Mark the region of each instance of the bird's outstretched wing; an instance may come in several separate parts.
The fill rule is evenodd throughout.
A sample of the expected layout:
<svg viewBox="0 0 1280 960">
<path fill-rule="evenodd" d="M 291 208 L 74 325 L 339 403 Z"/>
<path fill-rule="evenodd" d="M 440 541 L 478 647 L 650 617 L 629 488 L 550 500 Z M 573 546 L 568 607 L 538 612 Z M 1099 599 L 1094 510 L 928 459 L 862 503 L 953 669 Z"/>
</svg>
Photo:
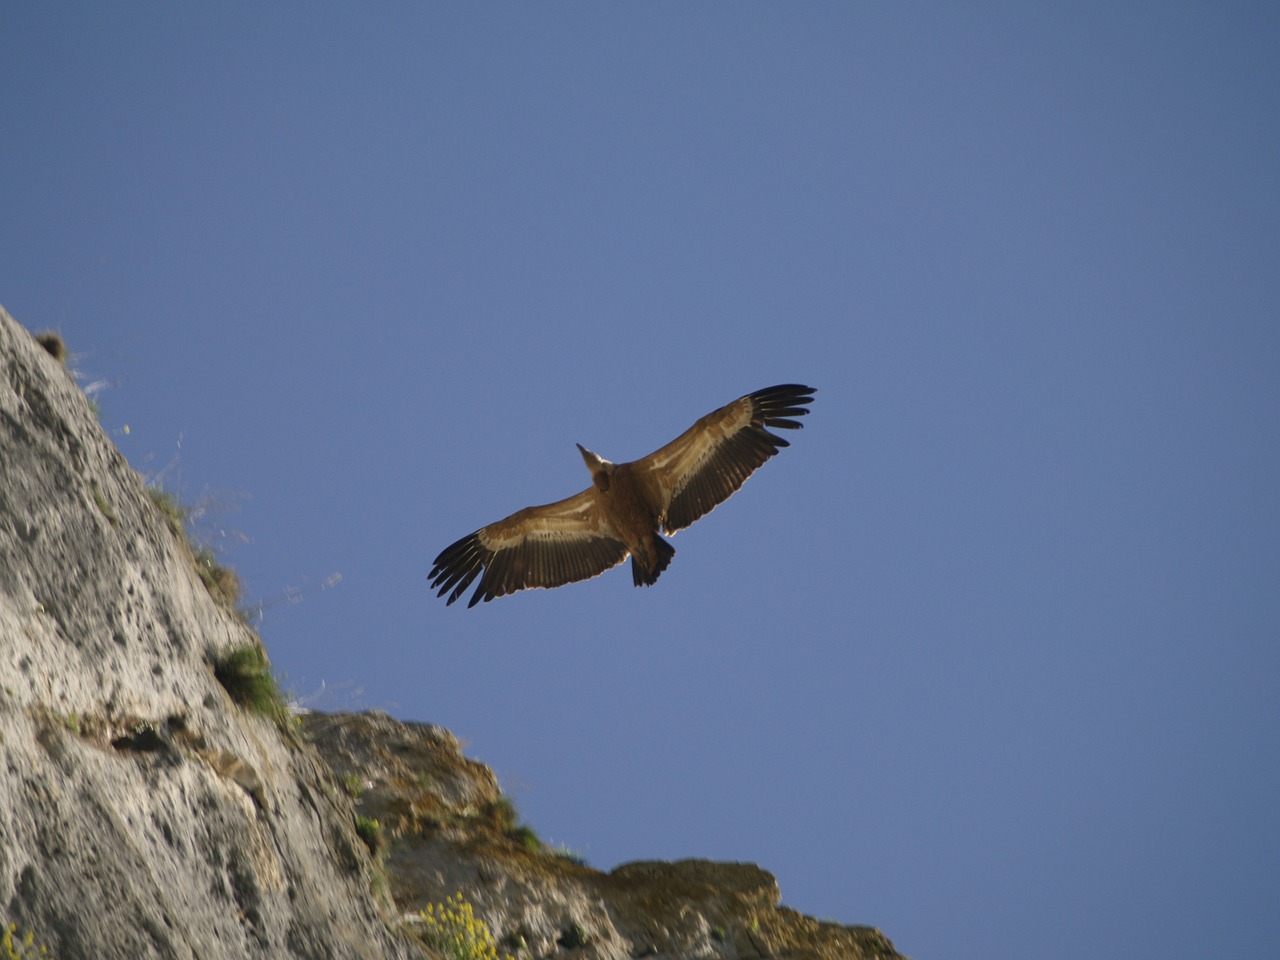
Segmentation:
<svg viewBox="0 0 1280 960">
<path fill-rule="evenodd" d="M 447 604 L 452 604 L 483 571 L 467 607 L 531 587 L 551 588 L 597 576 L 626 559 L 627 547 L 616 538 L 594 504 L 591 488 L 569 498 L 550 504 L 525 508 L 506 518 L 490 524 L 455 542 L 439 554 L 429 575 L 431 588 L 438 588 L 437 597 L 449 593 Z"/>
<path fill-rule="evenodd" d="M 803 424 L 792 418 L 808 414 L 815 388 L 795 384 L 783 384 L 753 392 L 699 419 L 694 425 L 670 443 L 634 463 L 634 468 L 644 481 L 646 492 L 667 534 L 685 528 L 736 492 L 753 472 L 789 442 L 764 428 L 800 429 Z"/>
</svg>

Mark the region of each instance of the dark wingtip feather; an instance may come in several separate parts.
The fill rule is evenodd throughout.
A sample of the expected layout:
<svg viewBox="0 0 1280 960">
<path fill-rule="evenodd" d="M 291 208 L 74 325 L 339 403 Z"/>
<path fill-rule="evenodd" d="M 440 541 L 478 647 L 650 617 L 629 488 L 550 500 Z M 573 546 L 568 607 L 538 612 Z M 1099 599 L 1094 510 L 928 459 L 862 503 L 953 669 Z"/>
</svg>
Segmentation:
<svg viewBox="0 0 1280 960">
<path fill-rule="evenodd" d="M 429 586 L 437 591 L 437 597 L 443 597 L 447 593 L 446 605 L 450 605 L 456 601 L 481 571 L 484 564 L 483 552 L 476 533 L 472 533 L 447 547 L 438 555 L 428 576 Z"/>
<path fill-rule="evenodd" d="M 798 384 L 783 384 L 757 391 L 749 396 L 754 403 L 754 415 L 767 426 L 791 430 L 803 428 L 803 424 L 791 418 L 806 415 L 810 412 L 807 405 L 813 402 L 815 389 L 810 387 Z"/>
<path fill-rule="evenodd" d="M 763 403 L 769 403 L 775 406 L 790 404 L 804 405 L 812 402 L 816 392 L 815 388 L 797 384 L 783 384 L 759 390 L 751 394 L 752 398 Z"/>
</svg>

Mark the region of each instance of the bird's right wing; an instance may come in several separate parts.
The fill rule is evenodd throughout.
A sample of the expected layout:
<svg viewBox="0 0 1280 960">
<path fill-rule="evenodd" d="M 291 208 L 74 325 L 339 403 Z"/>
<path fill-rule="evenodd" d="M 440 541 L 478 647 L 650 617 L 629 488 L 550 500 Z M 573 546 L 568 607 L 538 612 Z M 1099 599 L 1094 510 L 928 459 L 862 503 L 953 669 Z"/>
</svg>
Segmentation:
<svg viewBox="0 0 1280 960">
<path fill-rule="evenodd" d="M 643 479 L 649 499 L 668 534 L 687 527 L 732 495 L 756 469 L 789 443 L 764 428 L 768 427 L 795 430 L 804 425 L 794 418 L 808 414 L 815 389 L 797 384 L 784 384 L 755 391 L 704 416 L 672 442 L 634 463 L 634 469 Z"/>
<path fill-rule="evenodd" d="M 592 488 L 559 502 L 526 508 L 502 520 L 490 524 L 455 542 L 439 554 L 429 575 L 430 585 L 442 596 L 449 593 L 446 603 L 451 605 L 479 575 L 480 579 L 467 607 L 530 587 L 551 588 L 597 576 L 625 560 L 628 551 L 596 509 Z"/>
</svg>

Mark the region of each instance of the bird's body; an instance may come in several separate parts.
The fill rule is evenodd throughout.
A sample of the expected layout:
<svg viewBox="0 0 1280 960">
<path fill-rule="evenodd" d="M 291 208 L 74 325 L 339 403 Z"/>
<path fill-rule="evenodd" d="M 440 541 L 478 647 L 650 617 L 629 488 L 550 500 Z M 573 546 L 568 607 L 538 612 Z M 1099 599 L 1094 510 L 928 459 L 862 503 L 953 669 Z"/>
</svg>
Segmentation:
<svg viewBox="0 0 1280 960">
<path fill-rule="evenodd" d="M 633 580 L 636 586 L 653 584 L 674 555 L 674 549 L 658 535 L 660 494 L 637 463 L 612 464 L 602 460 L 578 445 L 592 473 L 593 485 L 588 491 L 597 513 L 605 519 L 607 528 L 625 545 L 632 559 Z"/>
<path fill-rule="evenodd" d="M 526 508 L 482 528 L 446 548 L 437 557 L 429 577 L 431 585 L 451 605 L 479 575 L 480 581 L 467 606 L 530 587 L 550 588 L 596 576 L 631 556 L 634 585 L 653 585 L 676 551 L 659 534 L 676 532 L 697 520 L 735 492 L 752 472 L 788 443 L 763 428 L 798 429 L 803 425 L 791 418 L 807 414 L 814 389 L 789 383 L 746 395 L 704 417 L 673 441 L 643 459 L 621 464 L 612 463 L 578 445 L 592 478 L 591 486 L 574 496 L 551 504 Z"/>
</svg>

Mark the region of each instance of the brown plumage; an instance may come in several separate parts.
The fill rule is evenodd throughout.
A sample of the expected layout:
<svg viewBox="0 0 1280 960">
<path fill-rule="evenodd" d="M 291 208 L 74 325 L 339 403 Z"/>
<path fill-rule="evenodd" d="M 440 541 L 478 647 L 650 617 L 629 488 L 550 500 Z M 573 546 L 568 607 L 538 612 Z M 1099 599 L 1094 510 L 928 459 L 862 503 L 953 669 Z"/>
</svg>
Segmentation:
<svg viewBox="0 0 1280 960">
<path fill-rule="evenodd" d="M 616 465 L 577 445 L 592 476 L 592 485 L 576 495 L 554 503 L 526 508 L 484 527 L 450 545 L 437 556 L 429 576 L 431 587 L 451 605 L 479 575 L 481 579 L 467 606 L 532 587 L 551 588 L 596 576 L 631 556 L 634 585 L 653 585 L 676 551 L 658 533 L 671 534 L 692 524 L 738 490 L 750 474 L 789 443 L 764 428 L 799 429 L 804 425 L 792 418 L 808 414 L 815 389 L 790 383 L 758 390 L 703 417 L 676 439 L 644 458 Z"/>
</svg>

